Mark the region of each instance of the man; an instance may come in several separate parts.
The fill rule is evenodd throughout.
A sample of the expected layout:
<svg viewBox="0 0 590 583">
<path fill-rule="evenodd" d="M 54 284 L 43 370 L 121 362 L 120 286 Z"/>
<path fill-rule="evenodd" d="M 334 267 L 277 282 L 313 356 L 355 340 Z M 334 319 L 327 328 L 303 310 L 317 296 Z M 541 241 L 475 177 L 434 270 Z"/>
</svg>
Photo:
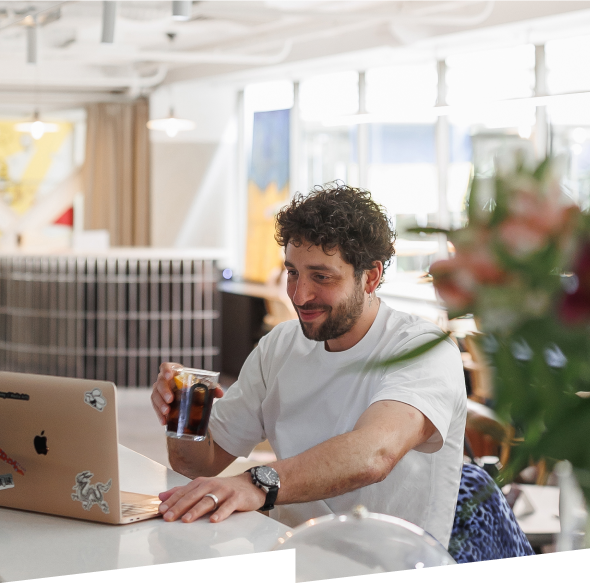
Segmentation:
<svg viewBox="0 0 590 583">
<path fill-rule="evenodd" d="M 394 233 L 382 208 L 372 201 L 368 192 L 338 184 L 316 189 L 308 197 L 298 196 L 277 216 L 277 242 L 285 248 L 288 294 L 300 319 L 281 324 L 264 337 L 246 361 L 237 381 L 213 407 L 208 439 L 198 443 L 168 438 L 171 467 L 195 480 L 190 485 L 161 494 L 163 519 L 189 522 L 212 511 L 211 522 L 221 521 L 235 511 L 245 511 L 276 506 L 271 516 L 291 526 L 320 515 L 346 512 L 359 503 L 371 511 L 402 517 L 422 527 L 448 546 L 460 479 L 466 409 L 461 357 L 452 340 L 444 340 L 428 353 L 386 369 L 367 368 L 365 364 L 400 355 L 442 335 L 439 329 L 426 321 L 390 309 L 374 295 L 393 254 Z M 279 460 L 256 472 L 223 478 L 212 478 L 239 456 L 247 456 L 263 439 L 268 439 Z M 152 402 L 160 420 L 164 424 L 172 394 L 174 364 L 164 363 L 153 389 Z"/>
</svg>

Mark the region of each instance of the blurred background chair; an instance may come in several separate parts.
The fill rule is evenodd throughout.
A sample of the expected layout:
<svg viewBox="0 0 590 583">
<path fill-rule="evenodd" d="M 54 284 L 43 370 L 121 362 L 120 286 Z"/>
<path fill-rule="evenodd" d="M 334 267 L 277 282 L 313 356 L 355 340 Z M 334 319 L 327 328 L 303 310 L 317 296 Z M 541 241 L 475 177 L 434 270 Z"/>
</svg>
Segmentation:
<svg viewBox="0 0 590 583">
<path fill-rule="evenodd" d="M 448 550 L 457 563 L 463 563 L 533 555 L 535 554 L 526 536 L 520 527 L 503 493 L 484 469 L 474 464 L 464 464 L 463 466 L 455 517 Z"/>
<path fill-rule="evenodd" d="M 264 298 L 264 302 L 266 313 L 263 319 L 262 331 L 265 334 L 271 331 L 276 325 L 289 320 L 297 319 L 297 313 L 293 307 L 286 290 L 287 286 L 287 271 L 283 268 L 277 268 L 270 273 L 265 285 L 269 292 Z"/>
</svg>

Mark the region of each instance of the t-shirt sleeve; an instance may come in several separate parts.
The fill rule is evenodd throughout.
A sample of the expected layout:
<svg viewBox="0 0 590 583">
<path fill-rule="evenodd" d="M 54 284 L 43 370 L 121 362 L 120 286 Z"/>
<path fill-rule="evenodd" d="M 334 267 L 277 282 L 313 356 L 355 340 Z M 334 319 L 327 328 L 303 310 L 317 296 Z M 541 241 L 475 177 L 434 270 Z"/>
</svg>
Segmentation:
<svg viewBox="0 0 590 583">
<path fill-rule="evenodd" d="M 458 395 L 465 390 L 464 378 L 460 353 L 452 341 L 444 340 L 426 353 L 409 361 L 400 363 L 385 373 L 379 389 L 372 399 L 370 404 L 384 400 L 390 400 L 402 402 L 414 407 L 424 414 L 435 426 L 436 431 L 428 440 L 413 449 L 423 453 L 434 453 L 444 445 L 456 405 Z M 435 338 L 435 334 L 427 333 L 414 338 L 404 346 L 403 352 L 407 352 Z"/>
<path fill-rule="evenodd" d="M 257 347 L 249 356 L 243 366 L 237 381 L 228 389 L 225 395 L 214 403 L 210 419 L 209 426 L 214 441 L 227 452 L 237 457 L 241 456 L 247 457 L 255 446 L 266 439 L 262 416 L 262 403 L 266 393 L 266 388 L 262 372 L 260 347 Z"/>
</svg>

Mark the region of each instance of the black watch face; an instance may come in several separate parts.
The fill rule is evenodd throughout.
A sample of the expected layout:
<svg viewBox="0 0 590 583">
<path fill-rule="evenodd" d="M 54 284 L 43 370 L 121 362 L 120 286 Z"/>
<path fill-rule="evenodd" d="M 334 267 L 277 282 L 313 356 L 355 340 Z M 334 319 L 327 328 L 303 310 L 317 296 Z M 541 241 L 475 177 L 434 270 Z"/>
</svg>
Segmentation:
<svg viewBox="0 0 590 583">
<path fill-rule="evenodd" d="M 275 486 L 279 484 L 279 477 L 277 473 L 273 468 L 265 466 L 261 466 L 256 469 L 256 477 L 259 482 L 268 487 Z"/>
</svg>

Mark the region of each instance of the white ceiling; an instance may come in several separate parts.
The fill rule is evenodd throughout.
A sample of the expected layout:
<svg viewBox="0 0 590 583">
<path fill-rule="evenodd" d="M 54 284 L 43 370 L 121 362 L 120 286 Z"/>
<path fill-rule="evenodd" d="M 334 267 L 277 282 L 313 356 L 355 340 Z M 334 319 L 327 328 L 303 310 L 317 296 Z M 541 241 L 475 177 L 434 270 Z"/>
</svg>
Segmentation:
<svg viewBox="0 0 590 583">
<path fill-rule="evenodd" d="M 90 1 L 66 2 L 34 1 L 0 1 L 0 103 L 4 109 L 34 102 L 49 107 L 74 105 L 89 101 L 132 97 L 149 92 L 163 83 L 223 75 L 243 77 L 246 71 L 294 67 L 296 63 L 326 60 L 335 56 L 411 46 L 420 46 L 467 31 L 491 30 L 536 19 L 550 28 L 553 20 L 565 14 L 571 20 L 577 13 L 586 15 L 590 34 L 590 2 L 550 1 L 373 1 L 369 0 L 261 1 L 210 1 L 192 2 L 190 20 L 184 22 L 172 20 L 172 2 L 158 1 L 117 2 L 114 44 L 101 44 L 103 2 Z M 37 19 L 38 65 L 27 64 L 27 37 L 32 15 Z"/>
</svg>

